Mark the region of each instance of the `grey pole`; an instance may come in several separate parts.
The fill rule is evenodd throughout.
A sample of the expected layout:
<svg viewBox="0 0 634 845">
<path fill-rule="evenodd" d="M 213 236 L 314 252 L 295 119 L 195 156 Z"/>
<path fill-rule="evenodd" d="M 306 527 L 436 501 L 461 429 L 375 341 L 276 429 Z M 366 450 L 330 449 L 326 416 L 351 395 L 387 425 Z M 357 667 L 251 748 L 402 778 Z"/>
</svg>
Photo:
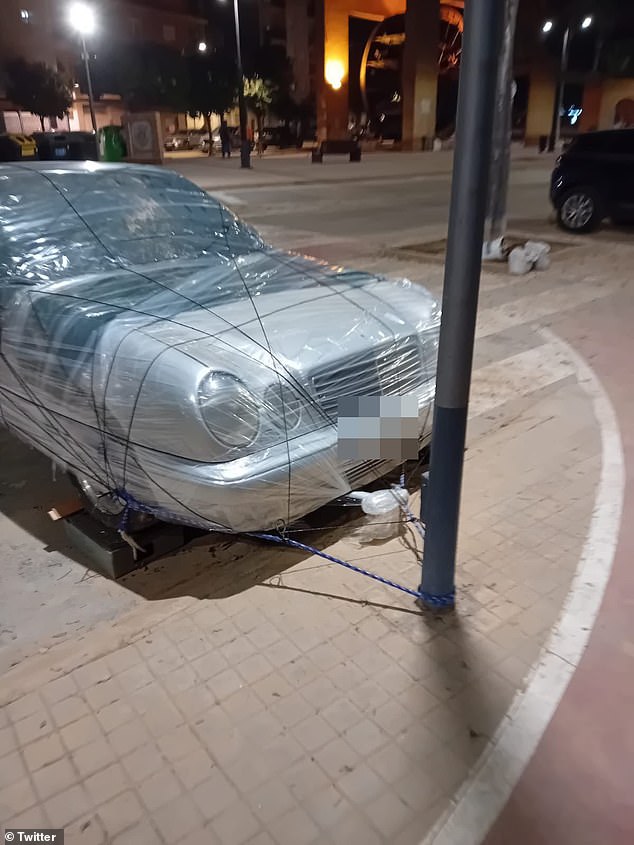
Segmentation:
<svg viewBox="0 0 634 845">
<path fill-rule="evenodd" d="M 247 135 L 247 116 L 245 99 L 244 94 L 244 77 L 242 61 L 240 26 L 239 7 L 238 0 L 234 0 L 234 14 L 236 38 L 237 66 L 238 64 L 239 88 L 238 98 L 239 106 L 241 149 L 241 167 L 246 169 L 250 167 L 250 144 Z"/>
<path fill-rule="evenodd" d="M 564 96 L 565 76 L 567 72 L 570 35 L 570 25 L 567 25 L 564 33 L 560 58 L 560 63 L 559 76 L 555 99 L 551 132 L 549 142 L 549 150 L 554 151 L 559 143 L 560 137 L 561 117 L 561 113 L 563 106 Z"/>
<path fill-rule="evenodd" d="M 564 103 L 564 97 L 565 79 L 568 67 L 568 58 L 570 34 L 570 26 L 567 26 L 564 35 L 562 47 L 559 86 L 558 86 L 557 109 L 555 124 L 554 143 L 554 149 L 557 149 L 560 141 L 561 127 L 561 115 Z"/>
<path fill-rule="evenodd" d="M 82 33 L 81 37 L 82 47 L 87 83 L 89 103 L 92 127 L 94 133 L 97 133 L 97 126 L 94 108 L 94 101 L 88 54 L 84 35 Z"/>
<path fill-rule="evenodd" d="M 512 125 L 512 108 L 514 96 L 513 64 L 515 32 L 519 0 L 505 0 L 504 26 L 502 45 L 498 70 L 496 98 L 487 213 L 485 221 L 483 257 L 495 260 L 505 259 L 504 238 L 506 234 L 508 184 L 510 169 Z"/>
<path fill-rule="evenodd" d="M 429 483 L 425 505 L 426 533 L 422 571 L 421 602 L 428 607 L 453 607 L 455 600 L 455 564 L 468 402 L 471 374 L 491 152 L 497 74 L 504 16 L 504 0 L 465 0 L 464 46 L 459 88 L 456 138 L 446 262 L 444 281 Z"/>
</svg>

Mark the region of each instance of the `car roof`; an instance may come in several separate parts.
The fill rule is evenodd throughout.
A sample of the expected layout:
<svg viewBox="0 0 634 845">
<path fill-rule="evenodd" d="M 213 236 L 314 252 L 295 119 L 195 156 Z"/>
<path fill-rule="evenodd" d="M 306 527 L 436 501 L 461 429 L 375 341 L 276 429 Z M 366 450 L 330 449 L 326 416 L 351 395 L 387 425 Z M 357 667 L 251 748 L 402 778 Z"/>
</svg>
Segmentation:
<svg viewBox="0 0 634 845">
<path fill-rule="evenodd" d="M 634 128 L 615 128 L 608 130 L 601 130 L 581 133 L 575 137 L 578 138 L 587 137 L 596 138 L 610 138 L 615 136 L 620 137 L 624 135 L 634 136 Z"/>
<path fill-rule="evenodd" d="M 142 164 L 118 163 L 110 163 L 91 161 L 21 161 L 0 163 L 0 174 L 17 173 L 26 170 L 43 173 L 50 172 L 61 173 L 70 172 L 95 172 L 100 173 L 116 171 L 142 172 L 155 171 L 153 172 L 173 175 L 174 171 L 166 171 L 161 167 Z"/>
</svg>

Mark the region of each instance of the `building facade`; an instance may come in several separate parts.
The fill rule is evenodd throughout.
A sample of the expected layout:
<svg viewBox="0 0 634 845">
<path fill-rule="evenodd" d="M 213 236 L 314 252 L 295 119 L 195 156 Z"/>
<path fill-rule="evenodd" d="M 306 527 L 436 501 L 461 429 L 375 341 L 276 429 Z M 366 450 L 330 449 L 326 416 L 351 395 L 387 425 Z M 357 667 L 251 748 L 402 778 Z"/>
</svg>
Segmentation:
<svg viewBox="0 0 634 845">
<path fill-rule="evenodd" d="M 88 54 L 97 56 L 104 46 L 140 42 L 152 42 L 169 46 L 181 51 L 192 51 L 200 41 L 206 39 L 207 21 L 190 0 L 100 0 L 94 4 L 98 22 L 97 32 L 87 40 Z M 81 57 L 80 39 L 72 32 L 68 19 L 69 0 L 2 0 L 2 23 L 0 27 L 0 65 L 11 58 L 22 58 L 30 62 L 41 61 L 72 78 Z M 0 132 L 3 124 L 6 131 L 36 131 L 40 129 L 39 120 L 32 115 L 16 112 L 14 106 L 6 100 L 0 76 Z M 60 121 L 60 129 L 91 129 L 90 114 L 85 92 L 74 86 L 73 91 L 74 102 L 67 119 Z M 120 122 L 122 110 L 119 97 L 106 94 L 96 102 L 95 108 L 98 127 Z M 165 115 L 166 127 L 175 123 L 176 115 Z M 48 121 L 49 128 L 57 128 L 57 121 Z"/>
</svg>

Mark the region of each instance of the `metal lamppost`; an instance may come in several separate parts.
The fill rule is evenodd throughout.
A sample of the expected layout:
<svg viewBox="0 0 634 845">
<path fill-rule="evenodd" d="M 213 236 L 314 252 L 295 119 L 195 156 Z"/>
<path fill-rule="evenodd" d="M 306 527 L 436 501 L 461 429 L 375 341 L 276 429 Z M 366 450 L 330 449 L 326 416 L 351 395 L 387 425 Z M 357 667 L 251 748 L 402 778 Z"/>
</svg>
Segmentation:
<svg viewBox="0 0 634 845">
<path fill-rule="evenodd" d="M 70 5 L 68 18 L 72 28 L 76 30 L 80 36 L 88 90 L 89 105 L 93 132 L 97 133 L 97 126 L 94 105 L 94 101 L 89 61 L 85 37 L 95 32 L 96 24 L 96 20 L 93 8 L 85 3 L 77 2 Z"/>
<path fill-rule="evenodd" d="M 239 4 L 238 0 L 234 0 L 234 16 L 236 40 L 236 56 L 239 81 L 239 90 L 238 97 L 240 126 L 241 148 L 241 167 L 247 169 L 251 167 L 250 158 L 250 144 L 247 133 L 247 115 L 246 104 L 244 94 L 244 75 L 242 61 L 242 55 L 240 29 L 240 25 Z"/>
<path fill-rule="evenodd" d="M 569 49 L 571 37 L 571 29 L 573 25 L 569 23 L 566 27 L 563 36 L 560 60 L 560 68 L 558 84 L 549 145 L 551 151 L 556 149 L 560 143 L 561 129 L 561 115 L 564 103 L 564 98 L 565 78 L 568 68 Z M 589 15 L 583 18 L 579 23 L 582 30 L 586 30 L 593 24 L 593 17 Z M 552 31 L 555 23 L 551 20 L 546 20 L 542 27 L 542 31 L 545 35 Z"/>
<path fill-rule="evenodd" d="M 429 481 L 423 504 L 426 531 L 420 591 L 422 604 L 432 608 L 452 608 L 455 601 L 455 565 L 468 402 L 472 365 L 492 141 L 499 57 L 501 53 L 505 0 L 465 0 L 464 47 L 459 85 L 455 152 L 443 295 Z"/>
</svg>

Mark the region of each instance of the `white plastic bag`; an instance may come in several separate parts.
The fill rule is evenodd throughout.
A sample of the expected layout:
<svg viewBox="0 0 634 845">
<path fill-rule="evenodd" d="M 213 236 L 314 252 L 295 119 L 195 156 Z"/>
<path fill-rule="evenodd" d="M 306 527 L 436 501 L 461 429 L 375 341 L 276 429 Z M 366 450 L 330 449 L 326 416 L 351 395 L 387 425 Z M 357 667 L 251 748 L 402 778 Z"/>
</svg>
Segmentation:
<svg viewBox="0 0 634 845">
<path fill-rule="evenodd" d="M 512 275 L 526 275 L 531 269 L 531 263 L 526 254 L 525 248 L 520 246 L 521 247 L 516 247 L 509 253 L 509 270 Z"/>
<path fill-rule="evenodd" d="M 398 535 L 402 524 L 402 506 L 406 506 L 409 500 L 408 491 L 402 488 L 393 488 L 389 490 L 381 490 L 370 493 L 364 492 L 352 493 L 351 496 L 360 499 L 362 509 L 365 515 L 363 524 L 353 532 L 352 536 L 360 545 L 378 540 L 389 539 Z"/>
</svg>

